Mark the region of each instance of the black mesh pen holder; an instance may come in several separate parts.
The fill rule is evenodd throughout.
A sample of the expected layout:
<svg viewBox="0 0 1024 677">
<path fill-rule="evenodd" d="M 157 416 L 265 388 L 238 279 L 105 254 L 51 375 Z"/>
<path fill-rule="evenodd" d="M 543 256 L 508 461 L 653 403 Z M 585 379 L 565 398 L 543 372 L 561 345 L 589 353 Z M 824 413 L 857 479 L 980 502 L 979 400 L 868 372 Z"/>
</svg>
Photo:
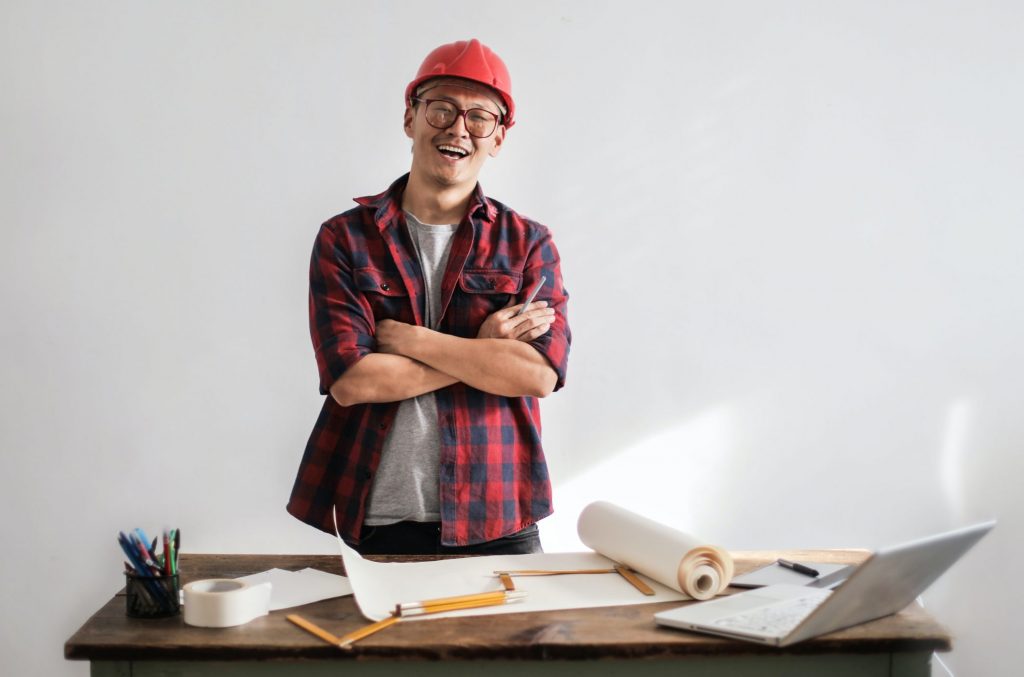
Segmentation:
<svg viewBox="0 0 1024 677">
<path fill-rule="evenodd" d="M 126 572 L 126 612 L 129 617 L 140 618 L 161 618 L 180 614 L 179 574 L 155 576 L 148 577 Z"/>
</svg>

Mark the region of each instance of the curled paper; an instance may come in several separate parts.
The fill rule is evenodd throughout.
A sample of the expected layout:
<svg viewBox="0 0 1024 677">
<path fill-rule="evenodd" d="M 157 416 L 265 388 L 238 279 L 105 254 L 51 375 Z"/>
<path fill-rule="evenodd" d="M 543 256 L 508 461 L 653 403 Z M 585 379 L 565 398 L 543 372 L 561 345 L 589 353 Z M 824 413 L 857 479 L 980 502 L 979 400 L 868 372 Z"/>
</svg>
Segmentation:
<svg viewBox="0 0 1024 677">
<path fill-rule="evenodd" d="M 668 587 L 700 600 L 710 599 L 727 587 L 734 573 L 733 561 L 728 552 L 693 536 L 654 521 L 605 501 L 598 501 L 587 506 L 580 515 L 577 527 L 579 536 L 583 543 L 600 554 L 635 570 Z"/>
<path fill-rule="evenodd" d="M 245 581 L 230 579 L 207 579 L 190 583 L 183 587 L 184 599 L 184 620 L 186 624 L 201 627 L 223 628 L 241 625 L 268 613 L 272 586 L 270 582 L 252 585 Z"/>
</svg>

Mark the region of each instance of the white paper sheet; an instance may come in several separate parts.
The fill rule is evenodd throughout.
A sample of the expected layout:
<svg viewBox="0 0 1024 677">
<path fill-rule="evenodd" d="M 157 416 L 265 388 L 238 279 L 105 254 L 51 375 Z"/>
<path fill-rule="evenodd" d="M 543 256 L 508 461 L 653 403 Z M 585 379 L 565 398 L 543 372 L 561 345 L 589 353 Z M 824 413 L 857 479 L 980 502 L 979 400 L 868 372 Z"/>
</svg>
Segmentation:
<svg viewBox="0 0 1024 677">
<path fill-rule="evenodd" d="M 275 568 L 266 571 L 237 578 L 253 584 L 269 581 L 272 585 L 272 590 L 269 609 L 273 611 L 311 603 L 325 599 L 349 595 L 353 592 L 349 580 L 345 577 L 310 568 L 306 568 L 295 572 Z"/>
<path fill-rule="evenodd" d="M 689 599 L 683 590 L 697 592 L 691 596 L 708 598 L 726 587 L 734 569 L 729 554 L 690 536 L 608 503 L 600 502 L 589 505 L 580 516 L 579 532 L 586 545 L 603 547 L 615 560 L 598 553 L 552 553 L 486 556 L 413 563 L 379 563 L 364 559 L 338 536 L 343 562 L 361 612 L 371 620 L 385 619 L 398 604 L 504 589 L 494 571 L 533 569 L 563 570 L 572 569 L 608 569 L 618 562 L 632 567 L 656 591 L 654 596 L 645 596 L 617 573 L 514 577 L 515 589 L 528 592 L 526 599 L 509 604 L 444 613 L 421 618 L 483 615 L 561 609 L 639 604 Z M 707 584 L 698 592 L 697 581 Z"/>
<path fill-rule="evenodd" d="M 366 560 L 339 539 L 344 564 L 360 610 L 370 620 L 380 620 L 389 616 L 396 604 L 504 589 L 494 571 L 531 569 L 578 569 L 611 568 L 615 563 L 596 553 L 553 553 L 485 556 L 414 563 L 382 563 Z M 509 604 L 421 616 L 416 619 L 497 614 L 560 609 L 637 604 L 686 599 L 684 595 L 645 577 L 641 576 L 657 593 L 653 596 L 645 596 L 619 575 L 614 573 L 547 576 L 523 576 L 514 578 L 516 590 L 528 591 L 527 599 Z"/>
</svg>

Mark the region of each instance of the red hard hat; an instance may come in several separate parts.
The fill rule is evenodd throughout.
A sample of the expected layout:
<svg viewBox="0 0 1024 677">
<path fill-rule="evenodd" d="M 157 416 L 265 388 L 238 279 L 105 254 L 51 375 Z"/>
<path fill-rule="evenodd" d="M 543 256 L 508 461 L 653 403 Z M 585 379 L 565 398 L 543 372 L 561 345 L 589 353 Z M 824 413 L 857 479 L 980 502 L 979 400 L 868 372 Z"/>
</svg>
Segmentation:
<svg viewBox="0 0 1024 677">
<path fill-rule="evenodd" d="M 515 106 L 511 93 L 511 80 L 505 64 L 493 51 L 474 38 L 469 41 L 460 41 L 440 46 L 432 51 L 423 62 L 415 78 L 406 88 L 405 99 L 411 106 L 411 99 L 417 87 L 427 80 L 439 77 L 454 77 L 467 79 L 484 85 L 496 91 L 502 98 L 508 111 L 502 123 L 508 128 L 514 125 Z"/>
</svg>

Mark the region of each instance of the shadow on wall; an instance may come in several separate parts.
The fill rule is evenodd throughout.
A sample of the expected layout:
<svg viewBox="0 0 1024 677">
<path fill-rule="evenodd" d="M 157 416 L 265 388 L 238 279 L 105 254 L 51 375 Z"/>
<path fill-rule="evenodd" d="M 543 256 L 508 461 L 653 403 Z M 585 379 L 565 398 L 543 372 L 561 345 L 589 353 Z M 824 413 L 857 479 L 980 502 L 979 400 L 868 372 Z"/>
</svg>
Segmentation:
<svg viewBox="0 0 1024 677">
<path fill-rule="evenodd" d="M 554 551 L 586 550 L 576 535 L 576 518 L 587 504 L 595 500 L 607 500 L 654 519 L 686 529 L 685 525 L 713 525 L 717 520 L 717 507 L 726 504 L 722 482 L 712 481 L 735 472 L 732 433 L 735 428 L 733 409 L 723 404 L 699 414 L 688 421 L 651 436 L 578 472 L 557 487 L 557 513 L 543 525 L 545 548 Z"/>
</svg>

